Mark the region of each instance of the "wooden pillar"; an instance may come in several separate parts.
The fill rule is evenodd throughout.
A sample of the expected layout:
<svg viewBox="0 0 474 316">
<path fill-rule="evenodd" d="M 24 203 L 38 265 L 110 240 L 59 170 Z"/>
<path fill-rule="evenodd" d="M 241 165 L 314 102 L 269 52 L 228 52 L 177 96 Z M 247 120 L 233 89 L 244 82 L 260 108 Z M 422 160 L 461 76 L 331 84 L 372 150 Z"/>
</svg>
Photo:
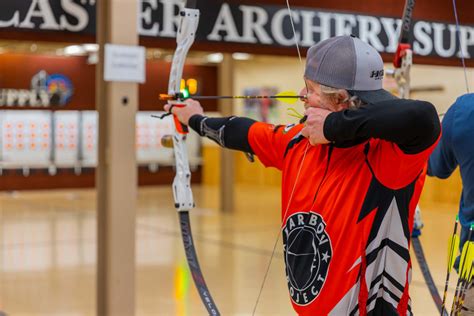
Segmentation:
<svg viewBox="0 0 474 316">
<path fill-rule="evenodd" d="M 97 316 L 133 316 L 135 312 L 135 220 L 137 189 L 137 169 L 135 153 L 135 118 L 138 106 L 138 85 L 134 83 L 104 82 L 104 47 L 105 43 L 125 45 L 138 45 L 137 20 L 138 0 L 99 0 L 97 4 L 97 40 L 100 45 L 99 60 L 96 76 L 96 101 L 99 118 L 98 166 L 96 179 L 98 210 L 97 302 Z"/>
<path fill-rule="evenodd" d="M 234 208 L 234 170 L 235 166 L 234 157 L 234 152 L 227 149 L 221 149 L 220 190 L 220 209 L 224 212 L 232 212 Z M 233 95 L 233 60 L 231 54 L 224 54 L 223 60 L 218 69 L 218 79 L 219 77 L 218 91 L 219 95 Z M 233 100 L 219 100 L 219 111 L 224 116 L 229 116 L 233 115 Z"/>
</svg>

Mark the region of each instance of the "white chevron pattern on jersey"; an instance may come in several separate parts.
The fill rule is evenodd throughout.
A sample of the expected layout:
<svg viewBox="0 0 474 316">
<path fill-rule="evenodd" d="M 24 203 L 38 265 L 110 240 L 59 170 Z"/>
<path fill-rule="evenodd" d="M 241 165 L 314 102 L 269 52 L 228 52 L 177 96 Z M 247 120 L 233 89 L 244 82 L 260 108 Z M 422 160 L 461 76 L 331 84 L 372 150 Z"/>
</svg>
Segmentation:
<svg viewBox="0 0 474 316">
<path fill-rule="evenodd" d="M 396 309 L 403 294 L 404 287 L 407 281 L 406 272 L 408 268 L 408 260 L 399 252 L 408 252 L 409 242 L 404 233 L 399 209 L 394 196 L 390 204 L 375 237 L 366 248 L 365 254 L 367 258 L 371 258 L 365 272 L 365 281 L 369 288 L 368 299 L 366 309 L 368 314 L 373 312 L 378 300 L 382 299 L 386 302 L 390 304 Z M 334 308 L 329 315 L 359 315 L 359 307 L 358 302 L 360 286 L 360 279 L 348 292 Z M 354 263 L 351 270 L 359 266 L 362 258 L 358 258 Z M 409 300 L 407 315 L 412 315 L 411 308 L 411 300 Z M 411 282 L 411 268 L 408 273 L 408 281 Z"/>
<path fill-rule="evenodd" d="M 403 293 L 404 287 L 406 283 L 406 272 L 408 268 L 408 262 L 397 252 L 397 248 L 408 250 L 408 241 L 404 234 L 399 210 L 394 197 L 381 224 L 376 237 L 367 247 L 366 252 L 367 257 L 376 254 L 376 259 L 367 266 L 365 277 L 369 290 L 367 312 L 369 313 L 375 306 L 378 298 L 382 298 L 396 309 Z"/>
</svg>

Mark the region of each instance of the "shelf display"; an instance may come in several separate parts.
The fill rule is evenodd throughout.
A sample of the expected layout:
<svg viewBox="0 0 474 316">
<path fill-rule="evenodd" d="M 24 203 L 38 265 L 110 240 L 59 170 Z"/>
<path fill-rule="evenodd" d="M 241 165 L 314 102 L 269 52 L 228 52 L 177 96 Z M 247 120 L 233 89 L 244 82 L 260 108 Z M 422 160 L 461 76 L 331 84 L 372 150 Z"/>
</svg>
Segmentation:
<svg viewBox="0 0 474 316">
<path fill-rule="evenodd" d="M 29 169 L 49 169 L 51 174 L 55 173 L 57 168 L 73 168 L 79 172 L 81 168 L 97 167 L 98 127 L 98 115 L 96 111 L 28 111 L 4 110 L 0 116 L 1 135 L 0 140 L 0 169 L 23 169 L 26 176 Z M 172 133 L 172 124 L 171 117 L 166 117 L 161 120 L 151 115 L 160 116 L 162 112 L 141 111 L 136 114 L 136 149 L 137 165 L 142 166 L 148 166 L 151 171 L 155 171 L 161 166 L 172 166 L 174 162 L 172 149 L 162 147 L 161 140 L 162 136 Z M 196 167 L 201 164 L 200 151 L 200 138 L 190 132 L 188 142 L 188 150 L 192 167 Z"/>
</svg>

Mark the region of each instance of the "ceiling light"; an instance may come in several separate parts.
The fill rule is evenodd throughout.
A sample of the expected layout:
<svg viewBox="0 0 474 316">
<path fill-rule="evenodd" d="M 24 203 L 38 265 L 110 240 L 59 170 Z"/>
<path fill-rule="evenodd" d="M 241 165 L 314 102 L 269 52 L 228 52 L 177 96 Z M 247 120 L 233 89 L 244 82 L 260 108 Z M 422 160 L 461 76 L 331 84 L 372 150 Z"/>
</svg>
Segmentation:
<svg viewBox="0 0 474 316">
<path fill-rule="evenodd" d="M 252 58 L 252 54 L 237 52 L 232 54 L 232 58 L 235 60 L 248 60 Z"/>
<path fill-rule="evenodd" d="M 78 56 L 85 55 L 86 51 L 85 50 L 82 46 L 76 45 L 71 45 L 73 46 L 68 46 L 64 49 L 64 53 L 65 55 L 74 56 Z"/>
<path fill-rule="evenodd" d="M 223 54 L 221 53 L 215 53 L 207 55 L 207 61 L 211 63 L 218 63 L 222 62 L 223 58 Z"/>
<path fill-rule="evenodd" d="M 87 59 L 87 63 L 90 65 L 94 65 L 98 63 L 99 59 L 98 53 L 92 53 L 88 55 Z"/>
<path fill-rule="evenodd" d="M 82 46 L 86 52 L 98 52 L 99 50 L 99 45 L 97 44 L 83 44 Z"/>
</svg>

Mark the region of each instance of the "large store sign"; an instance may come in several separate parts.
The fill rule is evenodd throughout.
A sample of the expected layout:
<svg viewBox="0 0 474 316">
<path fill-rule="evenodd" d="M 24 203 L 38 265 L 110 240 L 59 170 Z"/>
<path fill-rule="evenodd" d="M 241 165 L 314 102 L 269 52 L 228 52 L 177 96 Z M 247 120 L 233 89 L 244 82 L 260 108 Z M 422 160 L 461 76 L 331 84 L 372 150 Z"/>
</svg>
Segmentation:
<svg viewBox="0 0 474 316">
<path fill-rule="evenodd" d="M 63 106 L 67 104 L 72 96 L 73 92 L 73 88 L 72 83 L 69 78 L 61 74 L 55 74 L 49 75 L 46 71 L 42 70 L 32 77 L 30 89 L 0 89 L 0 106 L 40 107 L 59 106 Z"/>
<path fill-rule="evenodd" d="M 2 1 L 0 4 L 0 28 L 16 28 L 28 30 L 36 29 L 41 30 L 78 32 L 90 32 L 94 30 L 95 18 L 95 0 L 82 1 L 66 0 L 17 0 L 15 1 Z"/>
<path fill-rule="evenodd" d="M 268 6 L 246 5 L 207 0 L 198 2 L 202 15 L 197 36 L 198 41 L 237 43 L 276 46 L 294 46 L 293 32 L 290 23 L 289 12 L 285 6 Z M 393 53 L 396 49 L 401 22 L 400 19 L 389 17 L 378 17 L 356 14 L 323 11 L 311 8 L 293 7 L 292 13 L 296 29 L 296 37 L 301 45 L 307 47 L 321 40 L 338 35 L 356 35 L 376 48 L 380 52 Z M 28 30 L 60 31 L 90 33 L 95 33 L 95 12 L 96 0 L 14 0 L 16 1 L 0 1 L 0 28 L 14 28 Z M 458 57 L 462 54 L 468 58 L 474 55 L 474 26 L 462 25 L 459 30 L 460 42 L 457 40 L 456 25 L 430 21 L 416 21 L 412 27 L 413 41 L 413 48 L 416 54 L 424 56 L 451 57 Z M 184 0 L 140 0 L 139 9 L 139 32 L 141 36 L 174 38 L 179 20 L 178 11 Z"/>
</svg>

